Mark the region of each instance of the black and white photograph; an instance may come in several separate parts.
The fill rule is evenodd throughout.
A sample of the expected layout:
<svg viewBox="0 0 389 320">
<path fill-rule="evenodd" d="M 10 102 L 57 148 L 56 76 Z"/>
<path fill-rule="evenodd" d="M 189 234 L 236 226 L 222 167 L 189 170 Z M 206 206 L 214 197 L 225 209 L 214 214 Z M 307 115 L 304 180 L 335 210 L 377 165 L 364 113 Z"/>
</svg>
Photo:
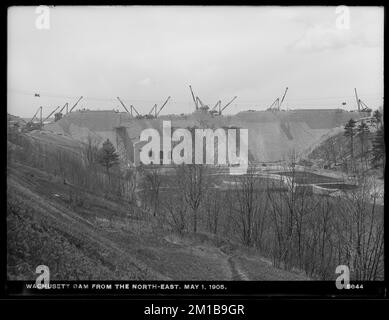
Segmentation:
<svg viewBox="0 0 389 320">
<path fill-rule="evenodd" d="M 87 290 L 105 294 L 114 289 L 133 294 L 150 290 L 218 294 L 226 293 L 238 283 L 254 292 L 258 283 L 298 283 L 329 282 L 332 290 L 343 294 L 368 292 L 364 282 L 384 282 L 384 178 L 386 158 L 384 136 L 384 7 L 373 6 L 62 6 L 8 6 L 7 29 L 6 248 L 6 279 L 10 286 L 14 283 L 27 295 L 45 291 L 55 295 L 55 284 L 76 294 Z"/>
</svg>

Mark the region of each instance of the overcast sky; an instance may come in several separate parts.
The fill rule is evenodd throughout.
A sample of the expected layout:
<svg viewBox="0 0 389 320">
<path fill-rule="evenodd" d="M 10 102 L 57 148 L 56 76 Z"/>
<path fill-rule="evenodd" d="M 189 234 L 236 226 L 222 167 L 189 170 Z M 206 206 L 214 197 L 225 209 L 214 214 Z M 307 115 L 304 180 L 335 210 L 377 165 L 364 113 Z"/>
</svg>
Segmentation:
<svg viewBox="0 0 389 320">
<path fill-rule="evenodd" d="M 343 100 L 347 102 L 346 109 L 355 109 L 354 87 L 358 89 L 359 97 L 369 106 L 375 108 L 383 104 L 383 8 L 350 7 L 350 29 L 337 29 L 335 7 L 136 7 L 50 7 L 50 29 L 42 30 L 36 28 L 36 7 L 11 7 L 8 12 L 8 113 L 30 118 L 41 104 L 45 116 L 54 108 L 67 102 L 73 104 L 82 95 L 80 106 L 91 109 L 110 109 L 119 107 L 118 96 L 128 105 L 132 104 L 142 113 L 148 113 L 155 103 L 160 105 L 170 94 L 171 100 L 162 113 L 190 113 L 194 108 L 188 85 L 191 84 L 196 94 L 207 104 L 212 106 L 220 99 L 225 103 L 234 96 L 239 96 L 227 111 L 234 113 L 249 109 L 264 110 L 289 87 L 284 106 L 291 108 L 339 108 Z M 40 98 L 33 96 L 39 92 Z"/>
</svg>

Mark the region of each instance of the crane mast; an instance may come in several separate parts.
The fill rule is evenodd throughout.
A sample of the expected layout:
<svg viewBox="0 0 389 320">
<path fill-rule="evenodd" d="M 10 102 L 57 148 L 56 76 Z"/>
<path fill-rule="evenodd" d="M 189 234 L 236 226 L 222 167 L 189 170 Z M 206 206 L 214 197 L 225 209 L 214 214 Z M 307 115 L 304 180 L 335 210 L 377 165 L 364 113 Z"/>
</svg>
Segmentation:
<svg viewBox="0 0 389 320">
<path fill-rule="evenodd" d="M 221 114 L 234 100 L 238 97 L 236 96 L 222 108 L 220 109 L 219 114 Z"/>
<path fill-rule="evenodd" d="M 118 100 L 121 104 L 127 113 L 130 113 L 125 105 L 119 97 L 117 97 Z"/>
<path fill-rule="evenodd" d="M 355 94 L 357 104 L 357 108 L 359 112 L 360 110 L 360 101 L 358 97 L 357 90 L 358 89 L 354 88 Z"/>
<path fill-rule="evenodd" d="M 157 113 L 156 111 L 156 118 L 162 110 L 170 99 L 171 97 L 169 96 L 166 100 L 161 107 Z M 156 104 L 155 107 L 155 111 L 157 107 L 157 106 Z"/>
<path fill-rule="evenodd" d="M 130 105 L 131 115 L 133 115 L 132 109 L 133 110 L 136 112 L 137 116 L 140 116 L 140 114 L 137 110 L 133 105 Z"/>
<path fill-rule="evenodd" d="M 79 102 L 83 97 L 84 96 L 81 96 L 69 111 L 70 114 L 75 107 L 76 107 Z"/>
<path fill-rule="evenodd" d="M 58 113 L 62 113 L 62 112 L 66 106 L 67 109 L 68 107 L 68 103 L 66 102 L 65 104 Z"/>
<path fill-rule="evenodd" d="M 58 107 L 54 109 L 55 110 L 51 112 L 43 121 L 43 122 L 50 118 L 51 115 L 54 114 L 55 111 L 59 108 L 60 108 L 60 106 L 56 106 Z"/>
<path fill-rule="evenodd" d="M 189 87 L 191 92 L 192 98 L 194 102 L 196 110 L 198 109 L 197 99 L 196 101 L 196 99 L 192 88 L 190 84 Z"/>
<path fill-rule="evenodd" d="M 284 94 L 278 107 L 278 110 L 282 109 L 281 108 L 281 106 L 284 100 L 288 90 L 288 87 L 286 87 Z"/>
</svg>

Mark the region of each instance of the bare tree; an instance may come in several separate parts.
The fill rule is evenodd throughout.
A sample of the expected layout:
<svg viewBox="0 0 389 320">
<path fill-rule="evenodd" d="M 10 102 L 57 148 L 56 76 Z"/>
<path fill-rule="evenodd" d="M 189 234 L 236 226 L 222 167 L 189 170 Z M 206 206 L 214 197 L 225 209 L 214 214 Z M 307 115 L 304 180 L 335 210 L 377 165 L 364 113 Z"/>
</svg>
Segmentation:
<svg viewBox="0 0 389 320">
<path fill-rule="evenodd" d="M 84 150 L 83 150 L 87 165 L 91 166 L 97 162 L 98 152 L 98 147 L 99 143 L 97 138 L 89 134 L 86 139 L 85 144 Z"/>
<path fill-rule="evenodd" d="M 167 197 L 164 206 L 165 210 L 167 213 L 166 215 L 168 223 L 174 231 L 180 234 L 184 233 L 187 229 L 187 205 L 184 199 L 181 196 L 175 197 L 171 195 Z"/>
<path fill-rule="evenodd" d="M 343 244 L 344 259 L 350 268 L 356 280 L 376 280 L 382 274 L 383 250 L 383 209 L 377 204 L 375 194 L 375 181 L 364 175 L 359 176 L 358 189 L 352 192 L 345 194 L 342 200 L 340 222 L 342 226 L 342 232 L 341 236 Z"/>
<path fill-rule="evenodd" d="M 268 200 L 265 196 L 265 189 L 264 185 L 261 185 L 260 181 L 256 175 L 256 169 L 252 166 L 245 175 L 235 179 L 235 184 L 234 191 L 236 195 L 236 203 L 235 210 L 237 214 L 235 219 L 241 241 L 247 246 L 254 246 L 261 247 L 262 243 L 262 238 L 265 222 Z"/>
<path fill-rule="evenodd" d="M 220 191 L 211 190 L 207 194 L 204 201 L 204 210 L 206 214 L 208 231 L 214 233 L 212 234 L 217 234 L 218 232 L 219 220 L 221 213 L 221 212 L 223 205 L 223 197 Z"/>
<path fill-rule="evenodd" d="M 196 233 L 198 220 L 199 208 L 205 196 L 206 192 L 208 188 L 208 180 L 206 176 L 206 170 L 204 165 L 194 164 L 189 164 L 185 165 L 181 165 L 177 170 L 177 182 L 180 188 L 183 197 L 191 211 L 193 219 L 193 232 Z"/>
<path fill-rule="evenodd" d="M 307 225 L 311 213 L 315 211 L 319 203 L 318 199 L 311 196 L 312 193 L 311 188 L 307 183 L 307 178 L 305 172 L 297 169 L 296 164 L 299 156 L 294 152 L 290 152 L 284 164 L 284 171 L 278 181 L 269 181 L 267 194 L 270 205 L 270 213 L 275 240 L 273 250 L 273 262 L 278 265 L 283 264 L 285 268 L 289 269 L 296 266 L 302 269 L 305 268 L 304 264 L 306 260 L 307 240 L 306 240 L 309 235 L 307 231 Z"/>
<path fill-rule="evenodd" d="M 129 203 L 134 206 L 138 205 L 137 191 L 137 187 L 139 182 L 139 169 L 135 167 L 129 167 L 131 168 L 126 168 L 123 173 L 123 176 L 125 187 L 124 186 L 126 196 Z"/>
<path fill-rule="evenodd" d="M 158 208 L 160 198 L 160 194 L 162 182 L 162 178 L 160 170 L 157 167 L 156 169 L 152 168 L 153 169 L 146 169 L 145 172 L 145 186 L 147 189 L 150 199 L 150 203 L 152 207 L 152 211 L 154 217 L 155 215 L 156 217 Z"/>
</svg>

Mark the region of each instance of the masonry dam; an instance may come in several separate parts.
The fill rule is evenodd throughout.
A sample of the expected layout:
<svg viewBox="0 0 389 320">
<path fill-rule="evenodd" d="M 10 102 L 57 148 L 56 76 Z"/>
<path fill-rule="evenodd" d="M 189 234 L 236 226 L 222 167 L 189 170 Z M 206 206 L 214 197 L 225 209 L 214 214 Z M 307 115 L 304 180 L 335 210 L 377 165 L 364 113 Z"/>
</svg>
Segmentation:
<svg viewBox="0 0 389 320">
<path fill-rule="evenodd" d="M 370 116 L 368 112 L 351 112 L 340 109 L 298 109 L 286 111 L 246 111 L 231 115 L 214 116 L 206 112 L 199 111 L 185 115 L 164 115 L 154 119 L 140 118 L 135 118 L 129 113 L 111 110 L 99 111 L 83 110 L 75 111 L 65 115 L 59 121 L 45 125 L 44 129 L 59 134 L 66 135 L 83 142 L 87 141 L 88 137 L 92 137 L 100 144 L 109 139 L 114 145 L 123 161 L 128 163 L 134 161 L 134 144 L 139 141 L 141 130 L 149 128 L 156 128 L 161 134 L 163 121 L 171 121 L 172 128 L 189 128 L 193 127 L 214 129 L 221 128 L 239 128 L 248 129 L 248 142 L 249 160 L 256 162 L 276 162 L 282 160 L 292 149 L 299 154 L 305 154 L 310 151 L 321 142 L 330 136 L 341 131 L 346 122 L 352 119 L 356 120 Z"/>
</svg>

